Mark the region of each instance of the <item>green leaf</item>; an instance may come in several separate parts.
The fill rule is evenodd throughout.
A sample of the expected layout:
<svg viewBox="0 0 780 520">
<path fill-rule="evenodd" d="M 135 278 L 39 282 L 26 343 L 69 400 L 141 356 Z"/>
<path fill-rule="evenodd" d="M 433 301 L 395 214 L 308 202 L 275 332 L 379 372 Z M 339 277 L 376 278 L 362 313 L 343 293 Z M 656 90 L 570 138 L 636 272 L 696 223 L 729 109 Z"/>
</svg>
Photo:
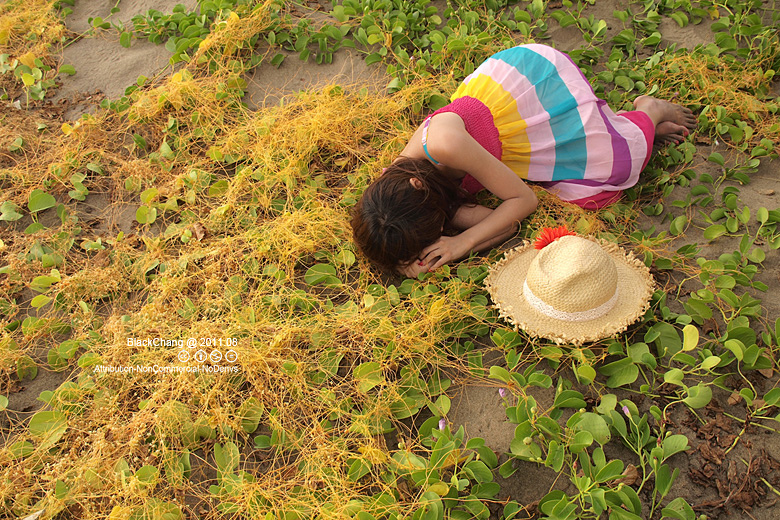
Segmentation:
<svg viewBox="0 0 780 520">
<path fill-rule="evenodd" d="M 723 346 L 734 354 L 735 357 L 740 361 L 742 361 L 744 356 L 745 350 L 745 346 L 742 341 L 735 339 L 729 339 L 724 342 Z"/>
<path fill-rule="evenodd" d="M 208 196 L 215 197 L 223 195 L 228 189 L 229 184 L 227 180 L 223 179 L 216 182 L 209 187 L 208 192 Z"/>
<path fill-rule="evenodd" d="M 685 13 L 678 11 L 679 12 L 674 12 L 669 15 L 681 28 L 687 26 L 689 22 L 687 15 Z"/>
<path fill-rule="evenodd" d="M 9 401 L 7 397 L 3 395 L 0 395 L 0 411 L 4 411 L 7 407 L 9 403 Z"/>
<path fill-rule="evenodd" d="M 576 368 L 576 375 L 580 383 L 584 384 L 588 384 L 592 383 L 595 379 L 597 375 L 596 370 L 592 366 L 588 365 L 581 365 Z"/>
<path fill-rule="evenodd" d="M 773 388 L 765 394 L 763 398 L 765 403 L 766 408 L 777 405 L 780 401 L 780 388 Z M 2 410 L 2 406 L 0 402 L 0 410 Z"/>
<path fill-rule="evenodd" d="M 38 370 L 37 365 L 33 359 L 27 355 L 24 355 L 17 359 L 16 366 L 17 377 L 21 380 L 27 379 L 32 380 L 37 376 Z"/>
<path fill-rule="evenodd" d="M 560 472 L 565 459 L 565 449 L 557 441 L 553 440 L 549 442 L 548 451 L 548 455 L 545 461 L 545 465 L 551 468 L 556 472 Z"/>
<path fill-rule="evenodd" d="M 692 298 L 682 304 L 687 312 L 696 319 L 697 323 L 702 324 L 704 320 L 711 318 L 713 314 L 712 309 L 707 304 L 700 300 Z"/>
<path fill-rule="evenodd" d="M 369 55 L 365 58 L 365 62 L 367 66 L 369 66 L 375 63 L 382 61 L 382 57 L 378 52 L 377 54 L 376 52 Z"/>
<path fill-rule="evenodd" d="M 270 64 L 276 67 L 279 67 L 285 58 L 285 54 L 277 53 L 271 60 Z"/>
<path fill-rule="evenodd" d="M 380 364 L 376 362 L 368 362 L 358 365 L 353 371 L 353 378 L 357 381 L 358 389 L 362 394 L 367 392 L 376 386 L 384 382 L 384 377 L 382 373 Z"/>
<path fill-rule="evenodd" d="M 683 497 L 678 497 L 671 501 L 666 507 L 662 509 L 662 519 L 671 518 L 678 520 L 695 520 L 696 514 L 692 508 Z"/>
<path fill-rule="evenodd" d="M 264 410 L 264 406 L 257 398 L 253 396 L 244 401 L 239 409 L 238 408 L 237 417 L 241 419 L 242 429 L 248 433 L 252 433 L 257 429 Z"/>
<path fill-rule="evenodd" d="M 708 160 L 717 164 L 723 167 L 725 162 L 723 156 L 719 152 L 714 152 L 709 155 Z"/>
<path fill-rule="evenodd" d="M 491 471 L 484 462 L 478 460 L 474 460 L 464 465 L 464 470 L 472 474 L 475 480 L 480 483 L 486 482 L 490 482 L 494 479 Z"/>
<path fill-rule="evenodd" d="M 609 388 L 614 388 L 633 383 L 637 378 L 639 374 L 639 369 L 630 358 L 624 358 L 608 364 L 600 368 L 599 372 L 608 377 L 606 384 Z"/>
<path fill-rule="evenodd" d="M 224 155 L 220 148 L 212 146 L 207 150 L 206 155 L 214 161 L 221 161 L 224 159 Z"/>
<path fill-rule="evenodd" d="M 445 97 L 438 94 L 433 94 L 429 99 L 428 103 L 431 110 L 436 110 L 448 104 L 449 102 L 448 98 Z"/>
<path fill-rule="evenodd" d="M 677 236 L 682 234 L 688 222 L 687 218 L 684 214 L 675 218 L 672 222 L 670 226 L 670 234 Z"/>
<path fill-rule="evenodd" d="M 689 448 L 688 443 L 688 439 L 685 435 L 679 434 L 675 434 L 664 438 L 662 442 L 663 454 L 662 460 L 665 460 L 677 453 L 685 451 Z"/>
<path fill-rule="evenodd" d="M 10 445 L 8 449 L 10 453 L 13 458 L 21 458 L 26 457 L 33 453 L 35 449 L 34 445 L 28 441 L 23 440 L 14 443 Z"/>
<path fill-rule="evenodd" d="M 59 411 L 39 411 L 30 419 L 29 428 L 30 434 L 40 440 L 40 449 L 47 449 L 56 443 L 64 435 L 67 428 L 67 420 L 65 414 Z"/>
<path fill-rule="evenodd" d="M 594 440 L 593 435 L 587 431 L 577 431 L 571 441 L 570 441 L 568 446 L 570 451 L 573 453 L 578 453 L 587 448 L 591 446 Z"/>
<path fill-rule="evenodd" d="M 144 465 L 136 471 L 135 476 L 139 483 L 141 488 L 153 487 L 157 482 L 160 473 L 158 468 L 152 465 Z"/>
<path fill-rule="evenodd" d="M 74 66 L 70 64 L 65 64 L 59 67 L 59 73 L 62 73 L 70 75 L 74 75 L 76 72 L 76 70 Z"/>
<path fill-rule="evenodd" d="M 761 263 L 765 261 L 766 255 L 762 249 L 756 247 L 746 256 L 751 262 L 756 263 Z"/>
<path fill-rule="evenodd" d="M 336 268 L 330 264 L 319 263 L 308 269 L 304 277 L 307 284 L 312 285 L 324 284 L 331 285 L 340 283 L 340 280 L 336 276 Z"/>
<path fill-rule="evenodd" d="M 703 384 L 704 383 L 700 383 L 696 386 L 687 389 L 688 396 L 682 401 L 692 408 L 701 408 L 707 405 L 711 401 L 712 395 L 712 391 L 710 387 Z"/>
<path fill-rule="evenodd" d="M 32 299 L 31 304 L 33 307 L 38 308 L 42 307 L 49 303 L 52 299 L 52 298 L 42 294 L 36 296 Z"/>
<path fill-rule="evenodd" d="M 238 467 L 240 460 L 240 453 L 238 448 L 234 442 L 226 442 L 223 446 L 218 443 L 215 443 L 214 448 L 214 459 L 216 463 L 219 477 L 223 477 L 232 473 Z"/>
<path fill-rule="evenodd" d="M 348 480 L 352 482 L 357 482 L 361 478 L 367 474 L 368 474 L 372 466 L 370 462 L 363 459 L 355 459 L 349 468 L 347 476 Z"/>
<path fill-rule="evenodd" d="M 705 229 L 703 233 L 704 238 L 710 241 L 714 240 L 714 239 L 727 233 L 727 227 L 721 224 L 713 224 Z"/>
<path fill-rule="evenodd" d="M 490 367 L 489 376 L 492 379 L 496 379 L 503 382 L 508 383 L 513 381 L 511 373 L 504 368 L 498 365 L 494 365 Z"/>
<path fill-rule="evenodd" d="M 642 40 L 642 44 L 646 46 L 653 47 L 659 44 L 662 40 L 662 36 L 659 32 L 655 31 L 647 37 Z"/>
<path fill-rule="evenodd" d="M 127 31 L 123 31 L 120 36 L 120 45 L 125 48 L 130 48 L 131 44 L 132 33 Z"/>
<path fill-rule="evenodd" d="M 617 403 L 617 398 L 615 394 L 606 394 L 602 396 L 601 403 L 595 409 L 601 414 L 607 414 L 609 411 L 614 410 Z"/>
<path fill-rule="evenodd" d="M 655 342 L 659 356 L 673 355 L 682 349 L 682 343 L 678 331 L 670 324 L 666 322 L 658 322 L 649 329 L 645 336 L 645 343 Z"/>
<path fill-rule="evenodd" d="M 718 365 L 721 361 L 721 358 L 718 356 L 709 356 L 703 360 L 700 365 L 700 368 L 707 370 L 711 369 Z"/>
<path fill-rule="evenodd" d="M 664 382 L 680 386 L 684 386 L 682 383 L 685 375 L 683 371 L 677 368 L 673 368 L 668 371 L 664 373 Z"/>
<path fill-rule="evenodd" d="M 518 470 L 514 465 L 514 459 L 511 458 L 508 460 L 499 467 L 499 475 L 503 478 L 508 478 L 514 474 Z"/>
<path fill-rule="evenodd" d="M 254 438 L 254 444 L 257 449 L 266 449 L 272 447 L 270 436 L 266 435 L 259 435 Z"/>
<path fill-rule="evenodd" d="M 719 289 L 732 289 L 736 284 L 734 277 L 729 275 L 722 275 L 717 277 L 714 283 L 715 287 Z"/>
<path fill-rule="evenodd" d="M 556 396 L 554 402 L 553 406 L 557 408 L 573 408 L 577 409 L 585 407 L 586 403 L 581 393 L 574 390 L 564 390 Z"/>
<path fill-rule="evenodd" d="M 442 393 L 432 405 L 432 412 L 436 415 L 441 417 L 446 415 L 449 411 L 451 407 L 451 402 L 450 398 L 446 395 Z"/>
<path fill-rule="evenodd" d="M 24 147 L 25 143 L 24 139 L 22 137 L 18 137 L 8 146 L 8 150 L 12 152 L 15 152 L 20 150 Z"/>
<path fill-rule="evenodd" d="M 81 345 L 79 341 L 71 339 L 63 341 L 57 348 L 57 350 L 63 359 L 71 359 L 75 354 L 78 349 Z"/>
<path fill-rule="evenodd" d="M 18 212 L 19 207 L 11 201 L 4 201 L 0 207 L 0 221 L 15 221 L 21 219 L 23 215 Z"/>
<path fill-rule="evenodd" d="M 157 213 L 157 209 L 153 207 L 145 206 L 145 205 L 139 207 L 136 212 L 136 219 L 139 223 L 144 224 L 152 224 L 156 219 Z"/>
<path fill-rule="evenodd" d="M 86 352 L 80 356 L 77 363 L 80 368 L 88 368 L 97 365 L 101 364 L 103 362 L 102 357 L 92 352 Z"/>
<path fill-rule="evenodd" d="M 158 189 L 153 187 L 145 190 L 140 194 L 140 199 L 142 204 L 149 204 L 156 199 L 159 193 Z"/>
<path fill-rule="evenodd" d="M 634 82 L 630 77 L 621 75 L 616 77 L 614 81 L 615 85 L 627 91 L 633 90 L 634 86 Z"/>
<path fill-rule="evenodd" d="M 30 283 L 30 289 L 37 292 L 45 292 L 54 284 L 61 280 L 59 273 L 56 269 L 52 269 L 52 275 L 46 275 L 36 276 Z"/>
<path fill-rule="evenodd" d="M 343 23 L 349 20 L 349 15 L 345 13 L 344 5 L 335 5 L 331 13 L 334 18 L 339 22 Z"/>
<path fill-rule="evenodd" d="M 28 200 L 28 209 L 34 213 L 54 207 L 56 204 L 55 198 L 51 195 L 39 189 L 34 189 L 30 194 Z"/>
<path fill-rule="evenodd" d="M 682 351 L 690 351 L 695 349 L 698 345 L 699 337 L 699 332 L 695 325 L 687 324 L 683 329 L 683 342 Z"/>
<path fill-rule="evenodd" d="M 752 345 L 756 344 L 758 336 L 755 330 L 747 326 L 734 326 L 728 330 L 727 337 L 728 340 L 739 340 L 745 348 Z M 731 323 L 735 325 L 735 322 Z"/>
<path fill-rule="evenodd" d="M 584 431 L 590 433 L 595 441 L 602 445 L 606 444 L 610 439 L 609 427 L 602 416 L 591 412 L 585 412 L 579 415 L 577 414 L 573 415 L 567 423 L 569 427 L 579 431 Z"/>
<path fill-rule="evenodd" d="M 342 265 L 346 268 L 350 267 L 356 262 L 356 258 L 353 252 L 348 249 L 343 249 L 334 256 L 334 261 Z"/>
</svg>

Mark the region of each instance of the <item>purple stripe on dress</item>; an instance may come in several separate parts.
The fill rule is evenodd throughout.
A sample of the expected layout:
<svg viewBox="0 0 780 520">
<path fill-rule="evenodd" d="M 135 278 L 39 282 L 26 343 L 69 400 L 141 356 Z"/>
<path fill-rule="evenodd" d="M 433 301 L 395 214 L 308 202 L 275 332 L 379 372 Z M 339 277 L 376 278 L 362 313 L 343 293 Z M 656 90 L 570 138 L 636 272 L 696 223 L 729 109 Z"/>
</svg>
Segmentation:
<svg viewBox="0 0 780 520">
<path fill-rule="evenodd" d="M 614 127 L 609 119 L 603 111 L 602 108 L 607 102 L 599 99 L 597 103 L 598 109 L 612 140 L 612 151 L 613 155 L 612 166 L 612 170 L 609 178 L 603 184 L 619 185 L 625 182 L 631 174 L 631 153 L 630 148 L 626 140 Z M 628 168 L 620 167 L 628 159 Z"/>
</svg>

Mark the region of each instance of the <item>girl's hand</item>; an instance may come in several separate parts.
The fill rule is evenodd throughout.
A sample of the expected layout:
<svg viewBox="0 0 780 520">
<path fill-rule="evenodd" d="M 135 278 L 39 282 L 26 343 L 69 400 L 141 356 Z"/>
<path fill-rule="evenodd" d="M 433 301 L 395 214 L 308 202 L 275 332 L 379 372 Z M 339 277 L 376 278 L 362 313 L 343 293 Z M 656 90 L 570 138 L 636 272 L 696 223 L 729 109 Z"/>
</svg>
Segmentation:
<svg viewBox="0 0 780 520">
<path fill-rule="evenodd" d="M 428 271 L 428 267 L 427 264 L 423 263 L 420 260 L 416 259 L 409 264 L 399 267 L 399 272 L 409 278 L 417 278 L 418 274 L 423 273 Z"/>
<path fill-rule="evenodd" d="M 467 255 L 471 249 L 471 245 L 459 235 L 454 236 L 442 236 L 433 244 L 424 249 L 421 253 L 421 258 L 428 271 L 433 271 L 439 267 L 452 261 L 457 260 Z"/>
</svg>

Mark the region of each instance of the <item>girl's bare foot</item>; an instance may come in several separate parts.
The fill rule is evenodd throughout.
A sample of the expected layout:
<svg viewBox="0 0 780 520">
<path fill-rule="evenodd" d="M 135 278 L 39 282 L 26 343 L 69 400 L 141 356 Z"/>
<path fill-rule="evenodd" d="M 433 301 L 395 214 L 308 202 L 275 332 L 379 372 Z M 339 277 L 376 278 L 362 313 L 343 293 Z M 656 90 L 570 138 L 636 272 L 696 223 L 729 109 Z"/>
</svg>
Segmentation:
<svg viewBox="0 0 780 520">
<path fill-rule="evenodd" d="M 658 151 L 658 149 L 670 144 L 678 144 L 682 142 L 689 133 L 686 128 L 682 132 L 678 129 L 685 128 L 669 121 L 665 121 L 656 126 L 655 139 L 654 137 L 653 147 L 654 151 Z"/>
<path fill-rule="evenodd" d="M 697 125 L 697 119 L 690 109 L 667 101 L 643 95 L 635 98 L 634 105 L 636 110 L 644 112 L 652 119 L 655 127 L 655 144 L 662 145 L 681 142 Z"/>
</svg>

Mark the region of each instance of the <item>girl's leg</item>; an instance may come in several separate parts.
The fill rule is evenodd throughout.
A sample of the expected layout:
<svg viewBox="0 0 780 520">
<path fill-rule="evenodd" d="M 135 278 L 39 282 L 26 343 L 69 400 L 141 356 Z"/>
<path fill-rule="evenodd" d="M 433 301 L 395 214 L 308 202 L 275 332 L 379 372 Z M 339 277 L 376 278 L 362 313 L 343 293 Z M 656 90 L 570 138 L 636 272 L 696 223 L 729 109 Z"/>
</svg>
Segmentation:
<svg viewBox="0 0 780 520">
<path fill-rule="evenodd" d="M 642 169 L 646 167 L 653 150 L 654 146 L 682 140 L 688 133 L 696 127 L 696 119 L 690 110 L 672 103 L 647 96 L 640 96 L 634 103 L 636 110 L 632 111 L 621 111 L 616 114 L 631 120 L 644 134 L 647 145 L 647 151 Z M 622 191 L 604 191 L 595 196 L 568 201 L 585 209 L 592 210 L 598 209 L 614 202 L 620 197 Z"/>
</svg>

